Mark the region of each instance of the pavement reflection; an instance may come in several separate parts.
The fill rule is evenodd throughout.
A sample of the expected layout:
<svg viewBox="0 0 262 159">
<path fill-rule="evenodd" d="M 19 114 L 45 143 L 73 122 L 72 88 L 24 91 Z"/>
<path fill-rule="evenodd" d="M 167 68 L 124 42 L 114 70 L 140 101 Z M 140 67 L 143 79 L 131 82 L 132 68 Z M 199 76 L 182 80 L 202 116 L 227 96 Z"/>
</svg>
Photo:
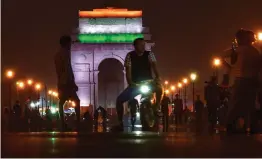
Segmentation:
<svg viewBox="0 0 262 159">
<path fill-rule="evenodd" d="M 3 134 L 2 139 L 2 151 L 2 157 L 83 157 L 262 157 L 261 147 L 262 149 L 262 135 L 248 136 L 244 135 L 226 136 L 218 134 L 214 135 L 209 135 L 197 136 L 193 133 L 182 132 L 162 133 L 149 132 L 133 131 L 135 132 L 121 133 L 88 133 L 66 132 L 61 133 L 59 132 L 46 133 L 48 132 L 36 133 L 23 133 Z"/>
</svg>

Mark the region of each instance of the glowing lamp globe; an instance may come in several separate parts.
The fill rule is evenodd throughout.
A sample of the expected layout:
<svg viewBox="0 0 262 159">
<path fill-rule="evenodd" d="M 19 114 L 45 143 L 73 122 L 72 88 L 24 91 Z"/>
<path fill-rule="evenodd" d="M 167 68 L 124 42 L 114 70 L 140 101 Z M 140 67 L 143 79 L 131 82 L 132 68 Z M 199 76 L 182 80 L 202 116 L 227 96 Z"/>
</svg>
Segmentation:
<svg viewBox="0 0 262 159">
<path fill-rule="evenodd" d="M 221 65 L 221 60 L 219 58 L 215 58 L 213 61 L 213 65 L 217 67 Z"/>
<path fill-rule="evenodd" d="M 197 76 L 195 73 L 191 73 L 190 77 L 192 81 L 195 81 Z"/>
<path fill-rule="evenodd" d="M 10 70 L 6 72 L 6 76 L 9 78 L 13 78 L 14 74 L 14 72 Z"/>
<path fill-rule="evenodd" d="M 258 33 L 258 40 L 261 41 L 262 41 L 262 32 Z"/>
<path fill-rule="evenodd" d="M 143 93 L 148 93 L 150 90 L 149 86 L 145 85 L 143 85 L 142 87 L 141 85 L 140 91 Z"/>
<path fill-rule="evenodd" d="M 183 81 L 184 84 L 187 84 L 188 80 L 187 78 L 184 78 Z"/>
<path fill-rule="evenodd" d="M 27 82 L 28 85 L 32 85 L 33 83 L 33 82 L 30 78 Z"/>
</svg>

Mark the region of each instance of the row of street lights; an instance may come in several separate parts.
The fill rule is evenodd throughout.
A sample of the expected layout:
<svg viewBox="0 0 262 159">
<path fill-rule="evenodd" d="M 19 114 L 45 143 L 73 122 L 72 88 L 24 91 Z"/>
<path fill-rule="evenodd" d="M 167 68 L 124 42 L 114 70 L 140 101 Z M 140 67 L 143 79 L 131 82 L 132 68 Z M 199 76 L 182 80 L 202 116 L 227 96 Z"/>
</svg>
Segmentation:
<svg viewBox="0 0 262 159">
<path fill-rule="evenodd" d="M 46 87 L 45 83 L 43 88 L 43 86 L 44 85 L 39 82 L 35 82 L 31 79 L 27 79 L 29 80 L 20 80 L 16 82 L 17 98 L 19 98 L 19 92 L 17 91 L 25 89 L 28 86 L 32 88 L 33 86 L 36 91 L 38 100 L 40 100 L 40 91 L 43 90 L 44 90 L 46 96 L 47 96 Z M 10 109 L 12 106 L 12 86 L 14 82 L 15 72 L 12 70 L 7 70 L 6 72 L 6 76 L 9 80 L 9 103 Z M 58 93 L 55 91 L 50 90 L 48 93 L 50 97 L 50 104 L 52 104 L 53 98 L 54 97 L 58 99 Z M 43 109 L 43 97 L 42 99 L 42 111 Z M 47 105 L 48 100 L 46 98 L 46 107 Z M 37 102 L 40 103 L 40 102 L 41 101 Z M 39 109 L 39 104 L 38 107 Z"/>
<path fill-rule="evenodd" d="M 173 98 L 174 93 L 176 89 L 177 88 L 178 88 L 177 92 L 178 92 L 179 97 L 181 97 L 182 89 L 183 85 L 184 87 L 184 104 L 186 108 L 187 104 L 187 85 L 189 82 L 188 78 L 183 78 L 182 81 L 177 83 L 177 85 L 171 85 L 170 87 L 170 91 L 168 88 L 169 82 L 167 81 L 164 82 L 165 86 L 165 93 L 168 94 L 169 94 L 171 89 L 172 94 L 171 99 L 172 97 L 172 103 L 174 99 Z M 194 100 L 195 92 L 195 84 L 194 86 L 195 81 L 197 78 L 197 74 L 195 73 L 191 73 L 189 77 L 190 77 L 190 80 L 192 84 L 193 104 L 193 110 L 194 108 L 194 102 L 195 98 Z"/>
</svg>

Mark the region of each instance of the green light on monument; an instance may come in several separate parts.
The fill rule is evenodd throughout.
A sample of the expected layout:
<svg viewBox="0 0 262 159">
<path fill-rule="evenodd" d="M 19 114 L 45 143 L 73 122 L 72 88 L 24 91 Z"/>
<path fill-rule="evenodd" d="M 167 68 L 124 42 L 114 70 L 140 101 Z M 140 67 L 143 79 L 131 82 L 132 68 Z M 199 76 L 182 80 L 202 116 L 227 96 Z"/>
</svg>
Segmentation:
<svg viewBox="0 0 262 159">
<path fill-rule="evenodd" d="M 81 43 L 131 43 L 137 38 L 143 38 L 143 34 L 131 34 L 125 33 L 127 34 L 80 34 L 79 33 L 78 38 Z"/>
</svg>

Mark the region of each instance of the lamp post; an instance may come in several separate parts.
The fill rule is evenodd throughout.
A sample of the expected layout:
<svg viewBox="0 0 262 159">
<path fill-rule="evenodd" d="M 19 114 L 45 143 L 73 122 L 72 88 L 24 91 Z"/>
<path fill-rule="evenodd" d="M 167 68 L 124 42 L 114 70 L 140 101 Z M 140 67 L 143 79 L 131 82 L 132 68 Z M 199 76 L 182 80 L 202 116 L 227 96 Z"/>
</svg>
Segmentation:
<svg viewBox="0 0 262 159">
<path fill-rule="evenodd" d="M 9 80 L 9 101 L 10 111 L 12 107 L 12 85 L 14 76 L 14 72 L 12 70 L 8 70 L 6 73 L 6 76 Z"/>
<path fill-rule="evenodd" d="M 165 88 L 166 90 L 169 82 L 167 81 L 164 82 L 165 86 Z"/>
<path fill-rule="evenodd" d="M 195 98 L 195 92 L 194 83 L 197 77 L 198 76 L 194 73 L 191 73 L 190 76 L 190 78 L 192 82 L 192 91 L 193 105 L 193 113 L 195 110 L 195 101 L 194 96 Z"/>
<path fill-rule="evenodd" d="M 218 68 L 219 68 L 221 64 L 221 60 L 218 58 L 214 58 L 213 61 L 213 65 L 215 69 L 214 75 L 216 76 L 217 84 L 218 82 Z"/>
<path fill-rule="evenodd" d="M 174 97 L 175 86 L 171 86 L 172 96 L 171 95 L 172 105 L 173 103 L 174 99 L 173 95 Z"/>
<path fill-rule="evenodd" d="M 179 98 L 181 98 L 181 93 L 182 83 L 179 82 L 178 85 L 179 91 L 178 89 Z"/>
<path fill-rule="evenodd" d="M 28 79 L 27 81 L 27 85 L 30 86 L 34 85 L 33 84 L 33 80 L 32 79 Z M 28 91 L 29 91 L 29 96 L 31 99 L 32 90 L 31 86 Z"/>
<path fill-rule="evenodd" d="M 58 93 L 54 91 L 52 92 L 52 96 L 56 99 L 58 98 Z M 60 107 L 59 106 L 59 105 L 56 100 L 56 106 L 56 107 Z M 60 109 L 61 108 L 59 108 L 59 109 Z"/>
<path fill-rule="evenodd" d="M 36 86 L 35 87 L 37 94 L 38 101 L 40 104 L 40 95 L 41 85 L 42 84 L 38 83 L 34 85 Z M 43 102 L 42 104 L 42 116 L 43 114 Z M 39 110 L 39 104 L 37 106 L 38 108 L 38 112 Z"/>
<path fill-rule="evenodd" d="M 184 106 L 187 107 L 187 87 L 188 79 L 186 78 L 183 79 L 184 87 Z"/>
<path fill-rule="evenodd" d="M 49 90 L 48 93 L 49 94 L 50 106 L 52 106 L 52 95 L 53 91 L 51 90 Z"/>
<path fill-rule="evenodd" d="M 19 100 L 19 89 L 23 89 L 24 87 L 24 82 L 20 81 L 16 82 L 16 92 L 17 100 Z"/>
<path fill-rule="evenodd" d="M 168 88 L 166 91 L 165 89 L 165 93 L 167 97 L 169 93 L 169 92 Z"/>
</svg>

